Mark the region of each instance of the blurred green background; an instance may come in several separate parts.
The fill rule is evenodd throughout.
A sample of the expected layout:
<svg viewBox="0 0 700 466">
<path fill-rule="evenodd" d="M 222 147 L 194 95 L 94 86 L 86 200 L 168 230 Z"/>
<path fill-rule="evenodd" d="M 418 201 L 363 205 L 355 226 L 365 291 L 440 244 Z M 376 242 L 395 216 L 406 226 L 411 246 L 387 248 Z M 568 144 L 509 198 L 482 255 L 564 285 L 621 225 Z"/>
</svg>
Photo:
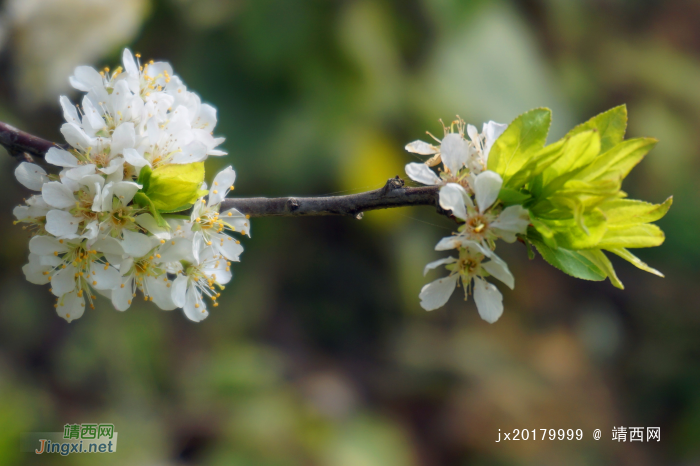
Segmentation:
<svg viewBox="0 0 700 466">
<path fill-rule="evenodd" d="M 193 325 L 178 311 L 167 313 L 145 304 L 118 314 L 106 300 L 71 325 L 56 316 L 48 289 L 26 283 L 20 269 L 28 254 L 26 233 L 12 223 L 11 209 L 29 194 L 13 179 L 15 161 L 3 152 L 0 161 L 0 464 L 240 465 L 291 466 L 700 464 L 700 257 L 699 226 L 700 2 L 687 0 L 538 0 L 504 1 L 412 0 L 9 0 L 3 3 L 0 31 L 0 119 L 47 138 L 61 141 L 58 95 L 68 92 L 68 77 L 76 65 L 116 66 L 124 45 L 148 58 L 169 60 L 187 85 L 219 109 L 218 135 L 225 135 L 229 157 L 208 161 L 208 175 L 231 163 L 238 173 L 235 196 L 314 195 L 358 192 L 379 187 L 414 159 L 402 147 L 458 115 L 479 126 L 488 119 L 506 123 L 527 109 L 546 105 L 555 111 L 550 143 L 575 124 L 623 102 L 630 108 L 629 137 L 654 136 L 662 142 L 629 177 L 624 188 L 634 197 L 659 203 L 673 193 L 675 204 L 661 225 L 668 235 L 664 246 L 638 254 L 667 275 L 662 280 L 613 258 L 626 289 L 572 279 L 537 259 L 529 262 L 520 243 L 499 248 L 517 278 L 515 291 L 504 290 L 506 311 L 495 326 L 479 320 L 474 304 L 455 295 L 445 308 L 428 314 L 419 307 L 418 291 L 433 276 L 422 278 L 423 265 L 444 255 L 431 249 L 453 226 L 428 207 L 369 213 L 360 221 L 345 218 L 257 219 L 232 282 L 207 320 Z M 38 456 L 18 451 L 21 431 L 61 431 L 65 423 L 112 422 L 120 435 L 116 455 Z M 585 440 L 495 443 L 499 430 L 581 427 Z M 660 443 L 612 443 L 611 428 L 618 426 L 661 426 Z M 592 440 L 594 428 L 603 430 L 603 440 Z"/>
</svg>

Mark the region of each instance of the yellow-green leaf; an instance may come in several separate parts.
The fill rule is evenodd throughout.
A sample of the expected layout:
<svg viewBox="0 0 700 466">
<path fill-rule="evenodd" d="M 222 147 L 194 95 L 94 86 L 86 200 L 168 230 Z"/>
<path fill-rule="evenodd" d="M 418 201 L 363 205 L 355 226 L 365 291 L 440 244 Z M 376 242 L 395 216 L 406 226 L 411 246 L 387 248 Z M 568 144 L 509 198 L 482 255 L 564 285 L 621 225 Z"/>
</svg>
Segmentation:
<svg viewBox="0 0 700 466">
<path fill-rule="evenodd" d="M 599 132 L 601 140 L 601 152 L 605 152 L 613 147 L 623 141 L 627 126 L 627 110 L 626 105 L 621 105 L 600 114 L 592 118 L 585 123 L 577 126 L 568 133 L 566 137 L 570 137 L 585 131 L 594 129 Z"/>
<path fill-rule="evenodd" d="M 615 254 L 631 263 L 640 269 L 661 277 L 665 276 L 659 271 L 649 266 L 644 262 L 630 252 L 626 249 L 622 248 L 610 248 L 609 251 Z"/>
<path fill-rule="evenodd" d="M 577 174 L 576 179 L 587 180 L 606 179 L 617 178 L 624 179 L 632 168 L 655 146 L 658 141 L 652 138 L 638 138 L 624 141 L 603 153 L 598 157 L 587 167 Z"/>
<path fill-rule="evenodd" d="M 606 273 L 590 260 L 578 252 L 560 248 L 552 248 L 537 239 L 530 239 L 545 260 L 551 265 L 569 275 L 586 280 L 601 281 L 607 277 Z"/>
<path fill-rule="evenodd" d="M 539 197 L 546 198 L 563 187 L 565 183 L 571 179 L 574 171 L 588 164 L 599 154 L 600 148 L 600 137 L 596 131 L 587 131 L 574 136 L 565 143 L 562 156 L 546 169 L 542 174 L 543 184 L 543 190 Z"/>
<path fill-rule="evenodd" d="M 670 196 L 663 204 L 653 204 L 637 200 L 621 199 L 615 199 L 604 202 L 599 206 L 608 219 L 608 223 L 611 227 L 615 227 L 636 225 L 653 222 L 663 217 L 668 211 L 674 199 Z"/>
<path fill-rule="evenodd" d="M 653 224 L 643 224 L 639 225 L 626 226 L 621 228 L 609 228 L 597 246 L 602 249 L 633 248 L 639 248 L 659 246 L 664 242 L 665 236 L 662 230 L 657 226 Z"/>
<path fill-rule="evenodd" d="M 624 286 L 617 276 L 613 266 L 608 257 L 599 249 L 590 249 L 588 250 L 584 250 L 578 251 L 581 255 L 587 258 L 603 271 L 605 272 L 615 288 L 624 289 Z"/>
<path fill-rule="evenodd" d="M 503 178 L 505 186 L 510 178 L 521 169 L 528 160 L 544 147 L 551 122 L 551 110 L 543 108 L 527 111 L 515 119 L 498 139 L 490 151 L 488 162 L 488 169 L 498 173 Z"/>
</svg>

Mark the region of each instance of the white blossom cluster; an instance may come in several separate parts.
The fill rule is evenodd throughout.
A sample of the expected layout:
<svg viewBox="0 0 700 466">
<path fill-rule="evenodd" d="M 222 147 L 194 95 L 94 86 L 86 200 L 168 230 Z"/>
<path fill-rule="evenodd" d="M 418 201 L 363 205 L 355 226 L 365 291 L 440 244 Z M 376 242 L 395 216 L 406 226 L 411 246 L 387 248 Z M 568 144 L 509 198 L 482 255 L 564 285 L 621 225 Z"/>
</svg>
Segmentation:
<svg viewBox="0 0 700 466">
<path fill-rule="evenodd" d="M 406 166 L 406 172 L 410 178 L 423 184 L 440 186 L 439 201 L 442 208 L 450 211 L 461 224 L 456 233 L 439 241 L 434 250 L 457 250 L 457 257 L 449 257 L 426 264 L 424 273 L 443 265 L 449 271 L 449 275 L 425 285 L 420 292 L 421 306 L 428 311 L 437 309 L 446 303 L 461 280 L 465 293 L 465 300 L 472 292 L 481 318 L 490 323 L 496 322 L 503 312 L 502 295 L 495 286 L 485 279 L 491 275 L 513 289 L 514 279 L 506 263 L 494 253 L 497 238 L 511 243 L 517 240 L 517 235 L 525 233 L 530 222 L 528 210 L 519 205 L 504 207 L 498 198 L 503 181 L 500 175 L 486 169 L 491 147 L 508 126 L 492 122 L 484 124 L 481 134 L 473 125 L 466 125 L 459 117 L 451 126 L 444 128 L 445 133 L 442 140 L 435 138 L 439 144 L 435 145 L 422 141 L 415 141 L 405 146 L 408 152 L 433 156 L 424 163 L 411 163 Z M 439 174 L 429 168 L 441 164 Z"/>
<path fill-rule="evenodd" d="M 58 174 L 48 174 L 40 165 L 24 162 L 14 171 L 19 182 L 36 193 L 14 210 L 14 215 L 31 233 L 29 263 L 22 267 L 28 281 L 37 284 L 50 284 L 58 314 L 69 322 L 82 316 L 87 303 L 92 307 L 98 293 L 108 298 L 119 312 L 128 309 L 140 290 L 145 300 L 153 302 L 163 310 L 182 308 L 189 320 L 200 321 L 209 315 L 204 297 L 210 298 L 214 307 L 220 291 L 231 278 L 230 261 L 238 261 L 243 249 L 239 241 L 226 234 L 232 230 L 250 236 L 249 218 L 234 209 L 219 213 L 220 205 L 235 181 L 235 173 L 230 166 L 217 174 L 209 190 L 204 182 L 202 162 L 209 156 L 226 155 L 218 147 L 225 139 L 212 136 L 217 121 L 215 108 L 202 102 L 197 94 L 189 91 L 167 62 L 152 62 L 141 65 L 128 49 L 123 51 L 123 66 L 110 73 L 108 68 L 99 72 L 88 66 L 78 67 L 70 78 L 72 87 L 85 93 L 80 106 L 75 106 L 63 95 L 60 100 L 66 122 L 60 129 L 70 147 L 66 150 L 56 147 L 48 151 L 45 161 L 59 169 Z M 168 209 L 168 200 L 184 194 L 192 198 L 187 206 L 192 214 L 184 214 L 184 209 Z M 149 201 L 140 175 L 151 172 L 151 196 L 163 195 L 159 202 Z M 139 196 L 149 202 L 138 203 Z"/>
</svg>

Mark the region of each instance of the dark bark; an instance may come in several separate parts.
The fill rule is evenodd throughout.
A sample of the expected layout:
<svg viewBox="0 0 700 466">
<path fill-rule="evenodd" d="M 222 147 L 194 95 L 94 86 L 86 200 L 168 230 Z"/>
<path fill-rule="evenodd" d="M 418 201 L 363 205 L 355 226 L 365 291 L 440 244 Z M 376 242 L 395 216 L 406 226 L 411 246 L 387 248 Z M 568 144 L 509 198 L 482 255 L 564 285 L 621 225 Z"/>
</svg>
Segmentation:
<svg viewBox="0 0 700 466">
<path fill-rule="evenodd" d="M 222 211 L 233 208 L 252 217 L 275 216 L 315 216 L 336 215 L 357 217 L 365 211 L 408 206 L 432 206 L 441 214 L 449 216 L 449 213 L 440 208 L 438 200 L 439 187 L 433 186 L 406 188 L 403 181 L 398 176 L 388 180 L 384 188 L 352 195 L 325 197 L 244 198 L 228 198 L 224 200 L 221 207 Z M 66 147 L 19 130 L 0 121 L 0 145 L 4 146 L 12 156 L 33 162 L 35 157 L 42 158 L 51 147 L 67 148 Z"/>
</svg>

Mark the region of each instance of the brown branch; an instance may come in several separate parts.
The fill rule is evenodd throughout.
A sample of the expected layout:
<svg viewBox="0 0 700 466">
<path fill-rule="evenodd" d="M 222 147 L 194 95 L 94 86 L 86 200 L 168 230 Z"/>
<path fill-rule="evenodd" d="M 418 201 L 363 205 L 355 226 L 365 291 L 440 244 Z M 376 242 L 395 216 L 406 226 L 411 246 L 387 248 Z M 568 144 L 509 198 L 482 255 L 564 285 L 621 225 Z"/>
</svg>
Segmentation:
<svg viewBox="0 0 700 466">
<path fill-rule="evenodd" d="M 33 161 L 33 157 L 43 158 L 46 152 L 52 147 L 61 147 L 63 146 L 19 130 L 4 122 L 0 122 L 0 145 L 4 146 L 9 153 L 15 157 L 22 157 L 29 162 Z"/>
<path fill-rule="evenodd" d="M 234 208 L 252 217 L 275 216 L 319 216 L 336 215 L 356 217 L 366 211 L 398 207 L 413 206 L 431 206 L 436 208 L 440 214 L 450 215 L 439 207 L 438 198 L 439 187 L 435 186 L 408 188 L 403 187 L 405 182 L 398 177 L 389 179 L 383 188 L 353 195 L 326 197 L 308 197 L 256 198 L 227 198 L 222 202 L 221 211 Z"/>
<path fill-rule="evenodd" d="M 439 206 L 438 197 L 439 187 L 433 186 L 406 188 L 403 181 L 398 176 L 388 180 L 383 188 L 362 193 L 343 196 L 320 197 L 246 198 L 228 198 L 224 200 L 221 207 L 222 211 L 234 208 L 252 217 L 275 216 L 316 216 L 337 215 L 361 218 L 360 214 L 366 211 L 407 206 L 432 206 L 441 214 L 450 216 L 449 211 L 445 211 Z M 21 157 L 30 162 L 36 157 L 42 158 L 51 147 L 66 147 L 19 130 L 0 121 L 0 145 L 4 146 L 12 156 Z"/>
</svg>

